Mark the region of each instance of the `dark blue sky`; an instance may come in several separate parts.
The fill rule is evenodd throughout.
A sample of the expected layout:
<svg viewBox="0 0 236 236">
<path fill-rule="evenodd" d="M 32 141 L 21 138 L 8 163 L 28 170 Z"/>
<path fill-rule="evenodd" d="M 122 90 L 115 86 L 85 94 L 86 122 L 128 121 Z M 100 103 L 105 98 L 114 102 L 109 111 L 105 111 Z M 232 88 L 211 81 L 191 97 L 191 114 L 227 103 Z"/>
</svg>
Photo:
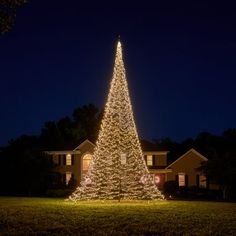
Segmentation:
<svg viewBox="0 0 236 236">
<path fill-rule="evenodd" d="M 179 1 L 139 1 L 143 3 L 112 1 L 107 3 L 100 1 L 92 1 L 85 3 L 78 1 L 31 1 L 18 11 L 16 25 L 10 33 L 0 38 L 0 101 L 1 111 L 0 134 L 0 145 L 5 145 L 10 138 L 14 138 L 22 134 L 38 134 L 45 121 L 58 119 L 71 114 L 74 108 L 91 102 L 101 108 L 105 102 L 111 77 L 116 43 L 118 35 L 120 34 L 124 50 L 124 56 L 132 102 L 139 134 L 144 138 L 158 138 L 168 136 L 179 141 L 189 137 L 195 137 L 200 131 L 207 131 L 218 134 L 230 127 L 236 128 L 236 8 L 232 3 L 228 5 L 221 0 L 222 6 L 212 2 L 189 1 L 184 3 Z"/>
</svg>

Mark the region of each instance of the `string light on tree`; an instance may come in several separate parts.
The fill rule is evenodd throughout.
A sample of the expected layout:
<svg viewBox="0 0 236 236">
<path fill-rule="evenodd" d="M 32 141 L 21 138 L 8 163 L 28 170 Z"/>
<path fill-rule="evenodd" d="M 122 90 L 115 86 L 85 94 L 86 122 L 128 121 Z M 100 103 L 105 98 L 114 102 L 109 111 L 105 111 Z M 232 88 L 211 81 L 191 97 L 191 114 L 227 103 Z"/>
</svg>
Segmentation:
<svg viewBox="0 0 236 236">
<path fill-rule="evenodd" d="M 144 159 L 136 128 L 129 94 L 128 87 L 122 54 L 122 47 L 120 41 L 118 41 L 114 68 L 107 101 L 106 103 L 104 115 L 96 144 L 94 153 L 87 176 L 84 177 L 80 185 L 70 197 L 71 200 L 110 199 L 158 199 L 163 199 L 163 196 L 157 188 L 149 172 Z"/>
</svg>

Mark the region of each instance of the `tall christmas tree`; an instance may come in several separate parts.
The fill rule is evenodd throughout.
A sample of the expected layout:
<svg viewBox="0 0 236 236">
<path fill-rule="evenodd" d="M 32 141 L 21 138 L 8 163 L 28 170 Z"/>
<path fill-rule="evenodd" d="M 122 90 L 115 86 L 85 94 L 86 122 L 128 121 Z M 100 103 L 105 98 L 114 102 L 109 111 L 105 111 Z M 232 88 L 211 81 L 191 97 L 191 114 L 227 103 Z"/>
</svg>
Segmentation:
<svg viewBox="0 0 236 236">
<path fill-rule="evenodd" d="M 154 184 L 153 179 L 148 170 L 143 156 L 134 120 L 132 108 L 130 100 L 124 65 L 122 57 L 122 49 L 120 41 L 118 41 L 114 69 L 110 89 L 98 138 L 93 156 L 88 173 L 83 179 L 80 185 L 70 197 L 71 200 L 108 199 L 163 199 L 163 196 Z"/>
</svg>

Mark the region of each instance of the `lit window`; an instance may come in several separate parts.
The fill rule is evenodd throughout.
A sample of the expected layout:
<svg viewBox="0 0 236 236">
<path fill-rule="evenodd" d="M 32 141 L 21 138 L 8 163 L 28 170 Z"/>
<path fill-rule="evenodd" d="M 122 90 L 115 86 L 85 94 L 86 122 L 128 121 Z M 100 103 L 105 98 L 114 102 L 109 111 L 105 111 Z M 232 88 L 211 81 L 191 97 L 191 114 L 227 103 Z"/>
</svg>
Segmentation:
<svg viewBox="0 0 236 236">
<path fill-rule="evenodd" d="M 71 172 L 66 172 L 66 176 L 65 181 L 66 181 L 66 185 L 68 185 L 70 180 L 71 180 L 72 174 Z"/>
<path fill-rule="evenodd" d="M 185 186 L 185 174 L 183 173 L 179 173 L 178 176 L 178 180 L 179 186 Z"/>
<path fill-rule="evenodd" d="M 72 159 L 71 154 L 67 154 L 66 157 L 66 165 L 72 165 Z"/>
<path fill-rule="evenodd" d="M 151 155 L 147 155 L 147 164 L 148 166 L 152 166 L 153 164 L 153 156 Z"/>
<path fill-rule="evenodd" d="M 92 155 L 91 154 L 88 154 L 84 155 L 84 156 L 82 160 L 82 172 L 83 174 L 87 174 L 90 164 L 92 157 Z"/>
<path fill-rule="evenodd" d="M 200 175 L 199 178 L 199 187 L 202 188 L 206 188 L 207 186 L 206 176 L 204 175 Z"/>
</svg>

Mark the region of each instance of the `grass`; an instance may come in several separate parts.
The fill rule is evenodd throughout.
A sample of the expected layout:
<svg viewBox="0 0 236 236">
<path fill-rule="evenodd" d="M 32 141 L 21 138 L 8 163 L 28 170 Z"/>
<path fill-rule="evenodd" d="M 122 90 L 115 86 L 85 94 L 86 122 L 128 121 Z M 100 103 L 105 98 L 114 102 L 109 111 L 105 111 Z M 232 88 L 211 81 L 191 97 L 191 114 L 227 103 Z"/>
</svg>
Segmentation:
<svg viewBox="0 0 236 236">
<path fill-rule="evenodd" d="M 236 203 L 227 203 L 188 201 L 165 201 L 151 202 L 143 201 L 122 202 L 120 203 L 112 201 L 104 202 L 79 202 L 77 204 L 60 199 L 34 198 L 26 198 L 0 197 L 0 235 L 30 235 L 34 234 L 39 235 L 236 235 Z"/>
</svg>

